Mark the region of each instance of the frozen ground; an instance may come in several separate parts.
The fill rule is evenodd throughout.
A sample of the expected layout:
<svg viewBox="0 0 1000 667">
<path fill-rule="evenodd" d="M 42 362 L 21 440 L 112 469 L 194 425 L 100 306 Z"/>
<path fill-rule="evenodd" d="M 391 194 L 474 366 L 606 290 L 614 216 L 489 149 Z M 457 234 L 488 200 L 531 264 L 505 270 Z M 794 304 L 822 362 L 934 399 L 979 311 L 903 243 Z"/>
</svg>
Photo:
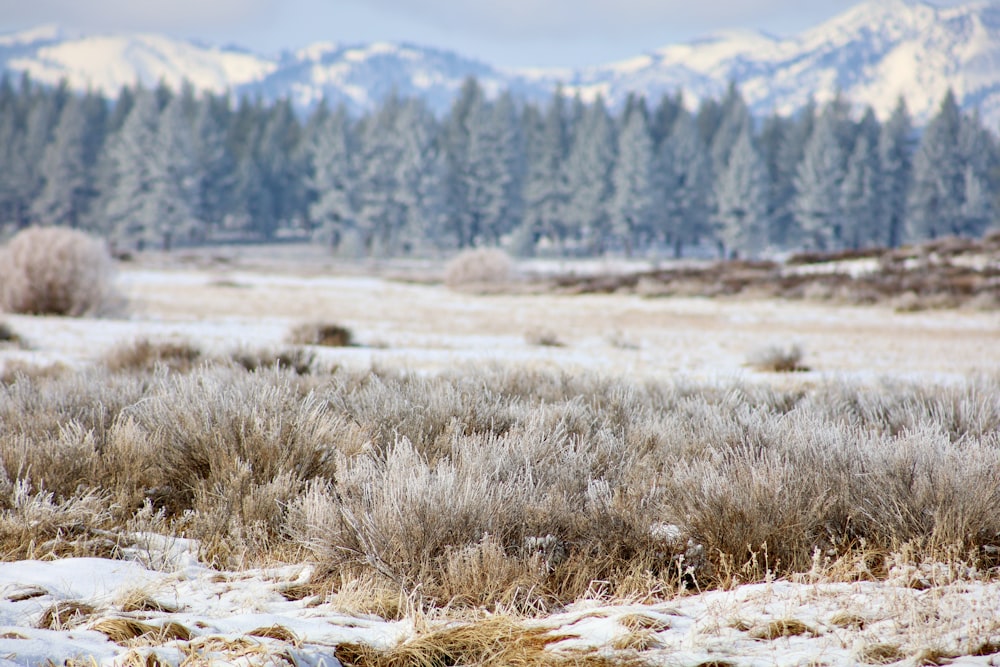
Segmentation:
<svg viewBox="0 0 1000 667">
<path fill-rule="evenodd" d="M 886 307 L 848 307 L 809 302 L 685 298 L 653 299 L 623 295 L 476 295 L 455 293 L 439 286 L 352 275 L 300 275 L 287 272 L 204 269 L 129 269 L 121 273 L 119 282 L 133 303 L 129 319 L 99 320 L 5 316 L 5 320 L 28 342 L 29 350 L 1 349 L 0 358 L 42 362 L 88 363 L 118 343 L 141 337 L 188 340 L 210 351 L 228 351 L 237 346 L 281 347 L 291 326 L 306 321 L 332 321 L 352 328 L 359 345 L 349 348 L 316 350 L 325 360 L 358 367 L 378 364 L 432 370 L 463 364 L 516 361 L 569 370 L 587 368 L 611 374 L 662 379 L 679 375 L 695 378 L 766 377 L 746 367 L 748 353 L 765 345 L 802 345 L 810 372 L 796 375 L 795 382 L 835 376 L 954 377 L 1000 369 L 1000 312 L 938 311 L 899 314 Z M 528 344 L 527 336 L 548 331 L 564 346 L 546 347 Z"/>
<path fill-rule="evenodd" d="M 282 347 L 290 326 L 307 321 L 334 321 L 353 329 L 358 347 L 316 350 L 327 361 L 364 367 L 375 364 L 429 371 L 469 363 L 520 362 L 567 370 L 584 368 L 634 377 L 744 378 L 805 384 L 836 377 L 946 379 L 1000 370 L 1000 314 L 964 310 L 900 314 L 882 307 L 853 308 L 801 302 L 687 299 L 645 299 L 633 296 L 479 296 L 453 293 L 440 286 L 390 281 L 362 276 L 237 268 L 128 268 L 119 278 L 133 305 L 128 319 L 98 320 L 10 316 L 2 318 L 29 343 L 26 349 L 0 346 L 0 364 L 9 360 L 80 365 L 92 362 L 116 344 L 140 337 L 189 340 L 209 351 L 224 352 L 238 346 Z M 336 645 L 355 641 L 383 649 L 445 621 L 428 617 L 391 621 L 345 613 L 336 597 L 297 600 L 281 595 L 310 575 L 307 566 L 236 573 L 217 572 L 195 562 L 190 544 L 138 535 L 126 561 L 90 559 L 0 563 L 0 664 L 34 665 L 80 658 L 87 664 L 257 664 L 335 665 Z M 1000 665 L 1000 583 L 953 571 L 899 567 L 885 582 L 834 583 L 782 581 L 682 597 L 661 604 L 606 606 L 582 603 L 560 615 L 525 623 L 553 630 L 549 651 L 640 651 L 642 659 L 658 665 L 848 665 L 864 663 L 928 664 L 955 656 L 954 665 Z M 803 345 L 809 372 L 788 376 L 760 373 L 744 366 L 747 352 L 771 343 Z M 526 333 L 550 330 L 564 347 L 530 346 Z M 127 640 L 113 634 L 124 618 L 138 621 L 138 636 Z M 53 604 L 81 603 L 81 613 L 52 617 Z M 128 600 L 146 599 L 138 611 Z M 144 662 L 152 652 L 160 663 Z"/>
<path fill-rule="evenodd" d="M 287 592 L 310 575 L 309 568 L 301 566 L 223 574 L 196 563 L 183 540 L 168 542 L 140 535 L 143 546 L 131 553 L 136 560 L 68 559 L 49 562 L 25 561 L 0 564 L 0 665 L 62 664 L 69 658 L 90 665 L 339 665 L 334 655 L 338 645 L 362 643 L 383 650 L 445 625 L 443 620 L 419 616 L 397 621 L 343 612 L 334 598 L 288 599 Z M 551 640 L 545 650 L 564 657 L 595 652 L 641 659 L 651 665 L 797 665 L 916 664 L 999 665 L 1000 657 L 1000 584 L 967 579 L 953 571 L 899 567 L 883 582 L 831 583 L 778 581 L 682 597 L 664 603 L 611 605 L 582 601 L 560 614 L 522 622 L 522 627 L 547 630 Z M 64 611 L 57 622 L 50 621 L 59 605 Z M 155 554 L 157 569 L 143 566 Z"/>
</svg>

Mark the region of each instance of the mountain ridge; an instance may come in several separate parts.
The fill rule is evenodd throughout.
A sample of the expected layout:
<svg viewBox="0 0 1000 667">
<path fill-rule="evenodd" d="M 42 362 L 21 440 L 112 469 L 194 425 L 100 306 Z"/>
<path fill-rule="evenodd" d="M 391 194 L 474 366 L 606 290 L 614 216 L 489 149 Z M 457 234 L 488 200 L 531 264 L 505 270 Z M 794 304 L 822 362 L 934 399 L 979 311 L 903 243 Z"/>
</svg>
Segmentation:
<svg viewBox="0 0 1000 667">
<path fill-rule="evenodd" d="M 28 72 L 34 79 L 51 84 L 65 78 L 73 89 L 98 88 L 111 95 L 131 83 L 179 85 L 185 78 L 198 89 L 256 95 L 270 99 L 286 96 L 305 109 L 324 98 L 357 111 L 366 110 L 390 92 L 423 97 L 436 112 L 444 112 L 467 76 L 476 76 L 489 94 L 508 88 L 525 99 L 545 100 L 559 83 L 567 93 L 592 99 L 599 95 L 617 106 L 633 91 L 652 99 L 682 89 L 691 105 L 704 97 L 721 95 L 731 80 L 737 83 L 755 114 L 792 113 L 813 98 L 820 103 L 840 93 L 858 105 L 871 105 L 882 118 L 888 115 L 902 95 L 918 123 L 927 122 L 950 87 L 965 109 L 978 108 L 988 124 L 1000 125 L 1000 0 L 975 0 L 953 7 L 937 7 L 920 0 L 867 0 L 820 24 L 791 36 L 777 37 L 758 30 L 723 30 L 686 42 L 670 44 L 615 62 L 577 68 L 503 68 L 447 50 L 403 42 L 318 42 L 268 57 L 239 46 L 217 46 L 150 33 L 85 33 L 50 24 L 0 36 L 0 69 L 12 73 Z"/>
</svg>

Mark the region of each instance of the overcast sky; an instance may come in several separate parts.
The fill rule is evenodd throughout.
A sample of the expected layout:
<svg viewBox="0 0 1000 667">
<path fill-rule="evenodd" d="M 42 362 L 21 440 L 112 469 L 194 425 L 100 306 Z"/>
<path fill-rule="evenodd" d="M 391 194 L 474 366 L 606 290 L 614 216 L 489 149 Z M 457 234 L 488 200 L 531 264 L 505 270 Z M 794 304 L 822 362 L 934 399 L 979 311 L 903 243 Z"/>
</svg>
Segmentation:
<svg viewBox="0 0 1000 667">
<path fill-rule="evenodd" d="M 445 48 L 500 66 L 579 66 L 626 58 L 672 42 L 692 39 L 719 29 L 755 27 L 778 35 L 791 34 L 829 18 L 856 3 L 852 0 L 559 0 L 205 0 L 0 0 L 0 32 L 18 30 L 44 23 L 57 23 L 68 28 L 106 31 L 141 30 L 199 39 L 215 44 L 236 44 L 268 53 L 297 48 L 317 41 L 360 42 L 377 40 L 404 41 Z M 954 0 L 940 0 L 934 4 L 959 4 Z"/>
</svg>

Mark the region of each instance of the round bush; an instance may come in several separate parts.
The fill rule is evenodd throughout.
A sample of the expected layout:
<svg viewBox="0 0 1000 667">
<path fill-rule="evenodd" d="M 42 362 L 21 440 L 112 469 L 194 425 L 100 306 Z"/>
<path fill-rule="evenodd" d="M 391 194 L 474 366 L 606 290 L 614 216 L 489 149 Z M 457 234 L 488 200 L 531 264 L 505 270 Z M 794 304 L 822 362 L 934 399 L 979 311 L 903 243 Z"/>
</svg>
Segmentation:
<svg viewBox="0 0 1000 667">
<path fill-rule="evenodd" d="M 445 272 L 445 284 L 451 288 L 474 287 L 493 284 L 502 284 L 508 281 L 511 271 L 511 259 L 503 250 L 487 248 L 462 251 L 448 263 Z"/>
<path fill-rule="evenodd" d="M 114 263 L 104 243 L 80 231 L 67 228 L 47 227 L 27 229 L 18 233 L 0 251 L 0 308 L 13 313 L 77 316 L 109 314 L 120 307 L 124 301 L 113 286 Z"/>
</svg>

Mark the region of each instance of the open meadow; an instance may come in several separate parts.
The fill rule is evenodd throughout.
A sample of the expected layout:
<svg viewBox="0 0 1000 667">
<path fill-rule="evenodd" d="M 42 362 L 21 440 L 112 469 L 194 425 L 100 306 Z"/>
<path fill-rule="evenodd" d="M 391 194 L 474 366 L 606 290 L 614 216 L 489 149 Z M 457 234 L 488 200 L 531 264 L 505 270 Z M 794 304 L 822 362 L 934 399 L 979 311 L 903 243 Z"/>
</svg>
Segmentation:
<svg viewBox="0 0 1000 667">
<path fill-rule="evenodd" d="M 0 664 L 116 665 L 709 665 L 1000 664 L 1000 311 L 967 307 L 905 312 L 897 306 L 739 296 L 649 296 L 636 289 L 572 295 L 553 286 L 552 275 L 647 271 L 643 263 L 520 263 L 505 284 L 445 286 L 439 264 L 339 264 L 314 248 L 246 248 L 139 256 L 118 266 L 117 285 L 128 304 L 108 318 L 5 314 L 0 353 Z"/>
</svg>

